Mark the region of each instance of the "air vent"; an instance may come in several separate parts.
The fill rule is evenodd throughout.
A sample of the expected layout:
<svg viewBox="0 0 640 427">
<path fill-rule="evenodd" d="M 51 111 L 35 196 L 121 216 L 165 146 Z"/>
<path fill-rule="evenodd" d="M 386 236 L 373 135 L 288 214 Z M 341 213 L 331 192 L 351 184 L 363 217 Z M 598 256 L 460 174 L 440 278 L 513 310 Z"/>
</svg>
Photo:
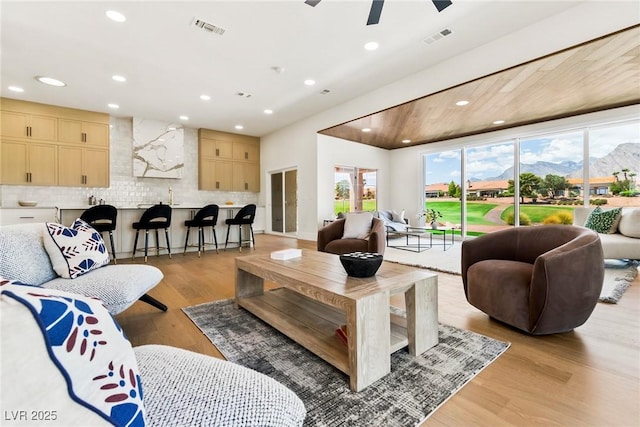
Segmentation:
<svg viewBox="0 0 640 427">
<path fill-rule="evenodd" d="M 194 18 L 192 25 L 196 27 L 211 33 L 221 36 L 225 33 L 225 29 L 206 22 L 205 21 Z"/>
<path fill-rule="evenodd" d="M 452 30 L 446 28 L 431 36 L 424 39 L 423 38 L 423 42 L 427 44 L 431 44 L 442 39 L 447 36 L 448 36 L 452 34 Z"/>
</svg>

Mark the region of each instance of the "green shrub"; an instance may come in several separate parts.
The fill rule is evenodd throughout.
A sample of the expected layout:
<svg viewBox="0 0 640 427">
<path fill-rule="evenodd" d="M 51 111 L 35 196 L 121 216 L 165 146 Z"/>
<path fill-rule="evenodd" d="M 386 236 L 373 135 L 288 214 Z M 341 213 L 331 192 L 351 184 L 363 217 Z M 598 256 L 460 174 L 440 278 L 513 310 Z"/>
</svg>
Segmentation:
<svg viewBox="0 0 640 427">
<path fill-rule="evenodd" d="M 636 190 L 627 190 L 623 191 L 620 191 L 619 195 L 623 197 L 634 197 L 639 195 L 640 193 Z"/>
<path fill-rule="evenodd" d="M 590 199 L 589 203 L 592 205 L 599 206 L 607 204 L 609 202 L 605 199 L 599 198 L 595 199 Z"/>
<path fill-rule="evenodd" d="M 520 212 L 519 219 L 520 226 L 521 225 L 529 225 L 531 224 L 531 220 L 529 216 L 527 214 Z M 515 216 L 513 212 L 510 212 L 506 217 L 505 221 L 506 221 L 508 225 L 515 225 Z"/>
<path fill-rule="evenodd" d="M 571 225 L 573 222 L 573 216 L 571 212 L 565 211 L 561 211 L 549 216 L 544 219 L 543 224 L 556 224 Z"/>
</svg>

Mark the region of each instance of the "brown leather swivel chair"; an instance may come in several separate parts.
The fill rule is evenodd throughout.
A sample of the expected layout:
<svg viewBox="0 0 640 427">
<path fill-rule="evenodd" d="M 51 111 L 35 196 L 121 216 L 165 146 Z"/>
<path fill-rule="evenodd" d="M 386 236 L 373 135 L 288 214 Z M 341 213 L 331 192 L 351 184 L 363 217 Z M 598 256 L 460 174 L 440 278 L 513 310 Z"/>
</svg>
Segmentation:
<svg viewBox="0 0 640 427">
<path fill-rule="evenodd" d="M 350 238 L 343 239 L 344 231 L 345 219 L 340 219 L 336 220 L 319 230 L 317 236 L 317 247 L 318 251 L 331 253 L 339 255 L 357 251 L 384 254 L 385 246 L 385 227 L 383 221 L 374 217 L 372 220 L 371 231 L 368 237 L 364 239 Z"/>
<path fill-rule="evenodd" d="M 602 288 L 604 272 L 604 259 L 599 236 L 589 229 L 566 225 L 545 225 L 512 228 L 491 233 L 463 242 L 461 263 L 464 291 L 468 302 L 493 318 L 533 335 L 543 335 L 570 331 L 586 322 L 596 305 Z"/>
</svg>

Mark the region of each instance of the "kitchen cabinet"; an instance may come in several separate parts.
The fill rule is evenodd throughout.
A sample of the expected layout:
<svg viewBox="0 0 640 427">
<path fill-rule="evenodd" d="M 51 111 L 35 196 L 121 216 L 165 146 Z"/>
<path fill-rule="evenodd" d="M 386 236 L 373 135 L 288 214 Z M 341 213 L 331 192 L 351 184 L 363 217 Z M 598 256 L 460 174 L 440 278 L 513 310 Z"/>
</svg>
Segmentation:
<svg viewBox="0 0 640 427">
<path fill-rule="evenodd" d="M 53 117 L 10 111 L 2 111 L 1 117 L 2 135 L 4 137 L 26 139 L 49 141 L 56 141 L 57 119 Z"/>
<path fill-rule="evenodd" d="M 43 185 L 109 187 L 109 114 L 74 109 L 5 98 L 1 98 L 0 111 L 1 125 L 0 152 L 2 156 L 2 170 L 0 176 L 1 184 L 28 185 Z"/>
<path fill-rule="evenodd" d="M 233 148 L 233 159 L 245 162 L 258 163 L 259 161 L 259 141 L 251 141 L 240 140 L 234 141 Z"/>
<path fill-rule="evenodd" d="M 32 208 L 28 207 L 18 207 L 16 208 L 4 208 L 0 209 L 0 225 L 3 226 L 27 223 L 44 222 L 56 222 L 55 214 L 56 210 L 52 207 L 36 207 Z"/>
<path fill-rule="evenodd" d="M 259 153 L 260 149 L 259 138 L 206 129 L 199 129 L 199 190 L 255 192 L 260 192 Z"/>
<path fill-rule="evenodd" d="M 259 164 L 238 163 L 233 164 L 233 191 L 239 191 L 258 192 L 260 191 Z"/>
<path fill-rule="evenodd" d="M 2 184 L 35 185 L 57 185 L 57 148 L 55 145 L 43 144 L 25 141 L 12 141 L 2 140 L 0 153 L 2 169 L 0 178 Z"/>
<path fill-rule="evenodd" d="M 202 156 L 209 158 L 222 159 L 229 159 L 229 160 L 233 158 L 233 142 L 229 140 L 225 140 L 208 138 L 200 138 L 199 150 Z"/>
<path fill-rule="evenodd" d="M 233 162 L 227 161 L 223 161 L 212 159 L 202 158 L 199 164 L 200 173 L 199 176 L 200 180 L 199 185 L 199 189 L 203 190 L 222 191 L 233 191 Z"/>
<path fill-rule="evenodd" d="M 67 119 L 58 119 L 58 141 L 67 143 L 80 144 L 103 147 L 109 147 L 109 128 L 108 124 L 87 122 Z"/>
<path fill-rule="evenodd" d="M 59 157 L 59 185 L 68 186 L 101 187 L 109 187 L 109 150 L 77 147 L 71 146 L 59 146 Z"/>
</svg>

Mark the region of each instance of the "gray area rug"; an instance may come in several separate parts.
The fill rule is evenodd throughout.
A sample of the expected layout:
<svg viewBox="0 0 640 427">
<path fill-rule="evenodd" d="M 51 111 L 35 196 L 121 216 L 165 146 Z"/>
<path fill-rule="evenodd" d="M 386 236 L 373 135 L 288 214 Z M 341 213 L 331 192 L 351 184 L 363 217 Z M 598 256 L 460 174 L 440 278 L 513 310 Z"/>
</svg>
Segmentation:
<svg viewBox="0 0 640 427">
<path fill-rule="evenodd" d="M 461 275 L 461 242 L 456 241 L 454 245 L 449 247 L 444 252 L 441 242 L 431 248 L 419 253 L 395 248 L 386 247 L 383 260 L 446 273 Z M 617 303 L 638 274 L 638 261 L 606 259 L 605 264 L 605 276 L 599 302 L 608 303 Z M 395 244 L 402 244 L 401 240 L 396 240 Z"/>
<path fill-rule="evenodd" d="M 392 354 L 390 374 L 358 393 L 350 391 L 347 376 L 243 309 L 236 309 L 232 300 L 222 300 L 182 309 L 228 360 L 264 373 L 289 387 L 303 400 L 307 411 L 306 426 L 413 426 L 420 423 L 509 347 L 509 343 L 499 341 L 471 332 L 440 324 L 438 345 L 414 359 L 405 348 Z"/>
<path fill-rule="evenodd" d="M 636 277 L 638 273 L 638 267 L 640 261 L 626 260 L 619 260 L 607 259 L 605 262 L 605 276 L 599 301 L 605 303 L 617 303 Z"/>
</svg>

